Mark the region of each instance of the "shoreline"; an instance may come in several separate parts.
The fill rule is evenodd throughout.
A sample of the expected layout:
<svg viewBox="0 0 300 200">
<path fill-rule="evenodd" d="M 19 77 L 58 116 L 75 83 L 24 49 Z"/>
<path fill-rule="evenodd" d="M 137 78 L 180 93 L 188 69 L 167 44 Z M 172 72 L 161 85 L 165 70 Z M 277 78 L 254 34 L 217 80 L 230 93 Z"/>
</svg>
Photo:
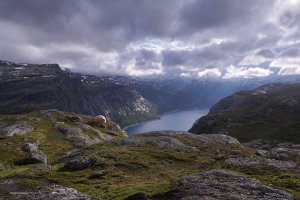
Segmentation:
<svg viewBox="0 0 300 200">
<path fill-rule="evenodd" d="M 187 110 L 208 110 L 211 108 L 205 108 L 197 107 L 195 108 L 190 108 L 182 109 L 178 109 L 162 113 L 158 118 L 156 118 L 148 120 L 134 124 L 130 125 L 131 126 L 127 126 L 123 128 L 122 127 L 122 131 L 126 131 L 125 129 L 138 125 L 149 122 L 154 121 L 160 120 L 162 116 L 175 112 Z"/>
</svg>

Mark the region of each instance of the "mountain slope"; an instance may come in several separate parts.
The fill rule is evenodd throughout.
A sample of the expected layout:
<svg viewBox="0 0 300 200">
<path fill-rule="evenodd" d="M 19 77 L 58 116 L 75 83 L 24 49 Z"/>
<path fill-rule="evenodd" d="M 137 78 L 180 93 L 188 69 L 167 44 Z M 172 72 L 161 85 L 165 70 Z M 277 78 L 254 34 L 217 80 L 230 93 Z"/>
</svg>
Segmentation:
<svg viewBox="0 0 300 200">
<path fill-rule="evenodd" d="M 87 114 L 92 115 L 97 115 L 101 114 L 112 120 L 117 122 L 122 126 L 124 126 L 158 117 L 155 109 L 152 104 L 148 103 L 142 96 L 135 91 L 127 87 L 105 82 L 95 76 L 86 76 L 66 70 L 61 69 L 57 64 L 31 65 L 32 64 L 17 64 L 5 61 L 0 61 L 0 110 L 9 110 L 25 108 L 57 109 L 65 111 Z"/>
<path fill-rule="evenodd" d="M 164 199 L 259 199 L 291 199 L 300 197 L 299 189 L 300 183 L 299 174 L 300 170 L 299 159 L 296 155 L 297 152 L 291 153 L 288 161 L 280 159 L 276 160 L 269 157 L 259 157 L 254 149 L 244 147 L 235 139 L 229 136 L 216 134 L 204 135 L 197 135 L 180 131 L 159 131 L 144 133 L 129 137 L 113 122 L 109 121 L 104 124 L 95 123 L 93 117 L 56 110 L 27 110 L 27 111 L 8 113 L 0 113 L 0 198 L 4 200 L 43 199 L 112 199 L 116 200 L 131 199 L 155 200 Z M 285 146 L 293 146 L 297 144 L 286 143 Z"/>
<path fill-rule="evenodd" d="M 262 86 L 250 91 L 242 91 L 234 94 L 221 100 L 211 108 L 209 113 L 198 120 L 189 131 L 196 134 L 208 133 L 226 133 L 231 136 L 235 137 L 241 141 L 250 141 L 256 139 L 261 139 L 285 141 L 294 141 L 299 142 L 300 140 L 299 128 L 300 110 L 300 83 L 297 82 L 293 83 L 275 83 Z"/>
</svg>

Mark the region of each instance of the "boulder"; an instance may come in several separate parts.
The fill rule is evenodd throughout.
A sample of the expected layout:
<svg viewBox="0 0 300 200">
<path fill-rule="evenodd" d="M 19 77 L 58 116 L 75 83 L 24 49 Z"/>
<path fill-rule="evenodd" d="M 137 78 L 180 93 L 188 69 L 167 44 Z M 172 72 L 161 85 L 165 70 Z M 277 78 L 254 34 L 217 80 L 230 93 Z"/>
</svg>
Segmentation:
<svg viewBox="0 0 300 200">
<path fill-rule="evenodd" d="M 80 192 L 72 188 L 70 188 L 64 187 L 56 184 L 53 184 L 49 185 L 45 185 L 39 186 L 36 188 L 32 189 L 32 193 L 25 190 L 24 191 L 16 192 L 13 190 L 9 193 L 8 193 L 7 197 L 0 199 L 7 200 L 52 200 L 56 199 L 63 200 L 71 200 L 69 199 L 76 200 L 94 200 L 94 198 L 92 198 L 86 194 Z"/>
<path fill-rule="evenodd" d="M 0 123 L 0 137 L 4 137 L 16 135 L 22 135 L 27 133 L 33 130 L 34 128 L 33 126 L 29 125 L 24 121 L 18 121 L 16 122 L 4 122 Z"/>
<path fill-rule="evenodd" d="M 27 158 L 16 162 L 17 165 L 31 164 L 40 163 L 47 163 L 47 155 L 45 154 L 41 151 L 39 151 L 31 153 L 29 157 Z"/>
<path fill-rule="evenodd" d="M 82 121 L 81 117 L 74 115 L 67 115 L 69 116 L 65 116 L 72 122 L 81 122 Z"/>
<path fill-rule="evenodd" d="M 23 150 L 27 152 L 32 152 L 37 150 L 38 148 L 39 140 L 35 141 L 37 142 L 31 143 L 27 143 L 23 144 Z"/>
<path fill-rule="evenodd" d="M 66 163 L 64 166 L 71 169 L 80 170 L 87 168 L 91 166 L 93 162 L 91 156 L 85 155 L 81 155 L 83 156 L 76 157 Z"/>
<path fill-rule="evenodd" d="M 105 175 L 105 171 L 103 170 L 95 172 L 89 177 L 92 178 L 99 178 Z"/>
<path fill-rule="evenodd" d="M 239 174 L 223 170 L 213 170 L 211 171 L 203 172 L 189 175 L 178 178 L 172 181 L 172 185 L 173 189 L 169 193 L 153 199 L 162 200 L 172 199 L 181 200 L 192 200 L 196 199 L 213 200 L 219 200 L 217 199 L 228 200 L 237 199 L 241 200 L 258 199 L 262 200 L 277 199 L 291 200 L 294 198 L 290 193 L 264 185 L 255 179 L 249 178 Z"/>
</svg>

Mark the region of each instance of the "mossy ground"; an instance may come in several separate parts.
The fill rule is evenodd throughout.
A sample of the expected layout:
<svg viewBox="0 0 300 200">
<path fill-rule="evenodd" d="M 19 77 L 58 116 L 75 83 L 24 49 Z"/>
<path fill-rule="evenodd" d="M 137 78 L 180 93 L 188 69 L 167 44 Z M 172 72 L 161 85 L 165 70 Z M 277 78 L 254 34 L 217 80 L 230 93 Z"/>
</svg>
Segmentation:
<svg viewBox="0 0 300 200">
<path fill-rule="evenodd" d="M 73 148 L 70 142 L 62 139 L 62 135 L 57 129 L 54 123 L 46 115 L 41 115 L 40 111 L 30 111 L 22 120 L 29 124 L 35 126 L 34 130 L 24 135 L 16 135 L 12 137 L 7 137 L 0 140 L 0 164 L 6 164 L 11 165 L 11 169 L 0 170 L 0 180 L 11 177 L 18 178 L 19 182 L 27 187 L 35 187 L 44 183 L 39 179 L 46 179 L 47 181 L 74 188 L 93 197 L 104 199 L 123 199 L 129 196 L 138 193 L 142 193 L 150 197 L 165 194 L 173 189 L 171 182 L 174 178 L 189 174 L 215 169 L 221 169 L 223 161 L 230 157 L 247 157 L 256 156 L 254 149 L 233 145 L 227 145 L 208 143 L 192 140 L 182 136 L 173 137 L 187 145 L 197 147 L 200 152 L 195 152 L 191 150 L 182 151 L 161 149 L 153 146 L 119 146 L 109 143 L 101 143 L 90 146 L 70 155 L 66 155 L 66 152 L 72 150 Z M 284 174 L 277 171 L 273 171 L 268 168 L 252 166 L 242 168 L 232 167 L 227 169 L 243 173 L 251 177 L 256 178 L 266 184 L 280 188 L 290 192 L 294 194 L 296 198 L 300 198 L 299 189 L 299 174 Z M 24 141 L 34 142 L 37 138 L 40 142 L 39 149 L 48 155 L 48 163 L 52 166 L 51 170 L 41 171 L 27 170 L 40 164 L 18 166 L 13 164 L 19 159 L 29 155 L 21 149 Z M 81 170 L 71 170 L 64 167 L 65 162 L 73 155 L 84 153 L 89 152 L 92 156 L 94 161 L 91 167 Z M 59 122 L 70 123 L 64 114 L 54 111 L 50 114 L 55 117 Z M 92 173 L 104 170 L 104 176 L 97 178 L 91 178 Z M 104 132 L 109 130 L 95 125 L 93 127 L 100 131 Z M 6 120 L 9 115 L 0 115 L 0 122 Z M 80 116 L 83 120 L 87 120 L 89 116 Z M 150 139 L 151 137 L 140 137 L 140 139 Z M 39 118 L 39 121 L 30 120 L 33 118 Z M 113 125 L 108 122 L 108 126 Z M 89 135 L 93 133 L 86 132 Z M 4 190 L 2 194 L 6 194 Z"/>
</svg>

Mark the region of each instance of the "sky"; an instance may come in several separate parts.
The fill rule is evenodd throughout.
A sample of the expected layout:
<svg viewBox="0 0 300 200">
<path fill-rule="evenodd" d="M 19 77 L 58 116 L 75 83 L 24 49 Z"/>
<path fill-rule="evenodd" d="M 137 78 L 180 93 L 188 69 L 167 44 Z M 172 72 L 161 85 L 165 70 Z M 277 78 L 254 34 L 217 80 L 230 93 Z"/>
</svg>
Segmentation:
<svg viewBox="0 0 300 200">
<path fill-rule="evenodd" d="M 0 0 L 0 59 L 20 63 L 32 63 L 36 64 L 51 63 L 57 63 L 62 67 L 85 74 L 102 75 L 156 76 L 167 77 L 180 77 L 206 79 L 222 79 L 226 80 L 238 78 L 262 78 L 300 74 L 300 0 L 12 0 Z"/>
</svg>

